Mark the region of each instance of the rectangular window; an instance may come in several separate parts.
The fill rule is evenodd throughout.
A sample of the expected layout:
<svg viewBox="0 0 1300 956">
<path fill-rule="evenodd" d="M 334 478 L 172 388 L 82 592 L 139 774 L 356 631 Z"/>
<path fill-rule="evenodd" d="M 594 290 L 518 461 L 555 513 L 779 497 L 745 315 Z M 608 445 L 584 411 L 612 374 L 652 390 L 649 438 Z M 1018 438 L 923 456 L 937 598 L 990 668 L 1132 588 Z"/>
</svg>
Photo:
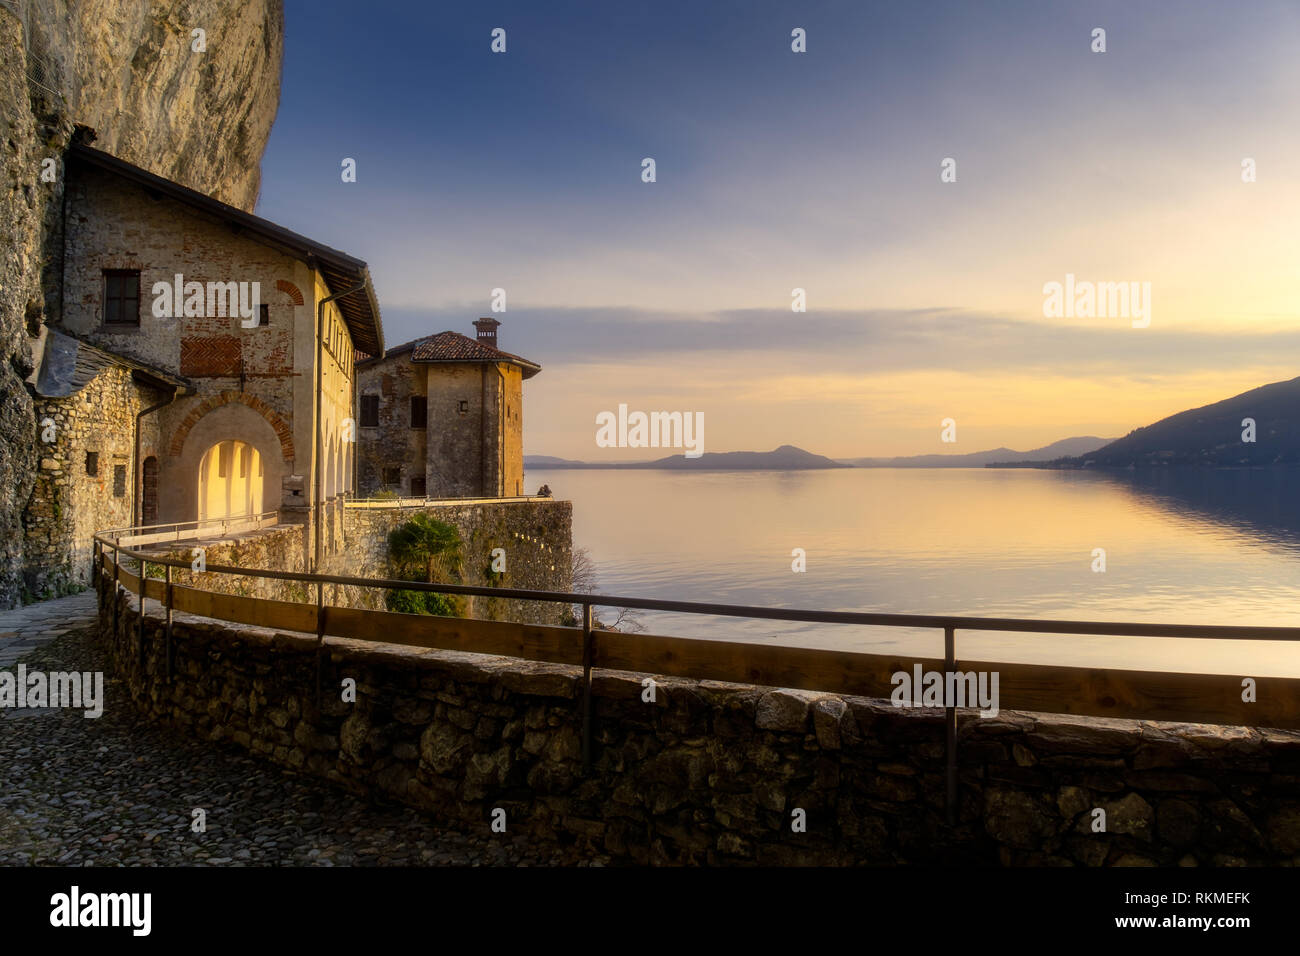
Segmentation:
<svg viewBox="0 0 1300 956">
<path fill-rule="evenodd" d="M 113 482 L 113 493 L 115 497 L 125 497 L 126 493 L 126 465 L 114 465 Z"/>
<path fill-rule="evenodd" d="M 363 395 L 360 399 L 360 427 L 377 427 L 379 423 L 379 395 Z"/>
<path fill-rule="evenodd" d="M 426 396 L 417 396 L 413 395 L 410 399 L 411 409 L 411 428 L 416 429 L 425 429 L 427 426 L 427 400 Z"/>
<path fill-rule="evenodd" d="M 265 304 L 261 304 L 259 307 L 259 326 L 269 326 L 269 305 Z"/>
<path fill-rule="evenodd" d="M 401 478 L 401 472 L 400 468 L 383 468 L 383 484 L 386 486 L 400 486 Z"/>
<path fill-rule="evenodd" d="M 422 474 L 411 477 L 411 495 L 417 497 L 426 497 L 426 477 Z"/>
<path fill-rule="evenodd" d="M 467 414 L 469 407 L 469 402 L 466 400 L 460 400 L 458 404 L 458 410 L 460 414 Z"/>
<path fill-rule="evenodd" d="M 87 451 L 85 459 L 85 466 L 86 474 L 93 477 L 98 475 L 98 452 Z"/>
<path fill-rule="evenodd" d="M 138 270 L 104 270 L 104 299 L 103 316 L 105 325 L 136 327 L 140 325 L 139 298 L 140 274 Z"/>
</svg>

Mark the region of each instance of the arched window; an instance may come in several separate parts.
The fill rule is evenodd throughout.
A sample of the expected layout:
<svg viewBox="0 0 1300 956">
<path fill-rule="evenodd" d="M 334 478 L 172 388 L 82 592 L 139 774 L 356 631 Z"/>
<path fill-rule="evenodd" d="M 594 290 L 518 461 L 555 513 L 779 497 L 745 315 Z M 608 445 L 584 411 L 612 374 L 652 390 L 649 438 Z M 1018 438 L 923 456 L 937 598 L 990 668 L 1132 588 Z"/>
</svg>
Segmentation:
<svg viewBox="0 0 1300 956">
<path fill-rule="evenodd" d="M 224 441 L 211 446 L 200 461 L 198 481 L 199 520 L 254 515 L 262 512 L 263 470 L 260 455 L 256 448 L 241 441 Z"/>
</svg>

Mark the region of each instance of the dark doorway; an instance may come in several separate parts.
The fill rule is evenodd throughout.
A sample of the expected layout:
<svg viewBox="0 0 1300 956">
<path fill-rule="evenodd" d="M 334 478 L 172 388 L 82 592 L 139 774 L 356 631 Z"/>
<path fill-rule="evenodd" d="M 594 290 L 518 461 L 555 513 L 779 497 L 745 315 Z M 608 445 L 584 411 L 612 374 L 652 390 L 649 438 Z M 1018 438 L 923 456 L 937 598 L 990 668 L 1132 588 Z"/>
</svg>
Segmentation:
<svg viewBox="0 0 1300 956">
<path fill-rule="evenodd" d="M 143 467 L 142 496 L 142 524 L 148 526 L 158 523 L 158 509 L 157 505 L 159 468 L 157 457 L 149 456 L 144 460 Z"/>
</svg>

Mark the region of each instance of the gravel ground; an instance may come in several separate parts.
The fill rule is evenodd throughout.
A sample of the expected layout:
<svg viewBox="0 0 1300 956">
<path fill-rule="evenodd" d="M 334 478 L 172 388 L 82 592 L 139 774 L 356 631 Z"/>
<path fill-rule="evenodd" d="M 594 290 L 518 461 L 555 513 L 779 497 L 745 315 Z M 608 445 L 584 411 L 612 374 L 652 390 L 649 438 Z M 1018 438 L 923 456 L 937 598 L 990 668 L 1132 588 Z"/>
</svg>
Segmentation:
<svg viewBox="0 0 1300 956">
<path fill-rule="evenodd" d="M 0 709 L 0 865 L 129 866 L 174 865 L 425 865 L 588 865 L 589 860 L 560 858 L 558 849 L 530 847 L 524 839 L 485 833 L 472 836 L 439 828 L 412 809 L 376 806 L 317 781 L 253 759 L 231 746 L 194 741 L 164 726 L 141 721 L 95 644 L 93 627 L 79 627 L 39 647 L 22 658 L 30 670 L 104 670 L 107 703 L 103 717 L 89 720 L 73 709 L 22 710 Z M 206 833 L 191 831 L 191 810 L 206 809 Z"/>
</svg>

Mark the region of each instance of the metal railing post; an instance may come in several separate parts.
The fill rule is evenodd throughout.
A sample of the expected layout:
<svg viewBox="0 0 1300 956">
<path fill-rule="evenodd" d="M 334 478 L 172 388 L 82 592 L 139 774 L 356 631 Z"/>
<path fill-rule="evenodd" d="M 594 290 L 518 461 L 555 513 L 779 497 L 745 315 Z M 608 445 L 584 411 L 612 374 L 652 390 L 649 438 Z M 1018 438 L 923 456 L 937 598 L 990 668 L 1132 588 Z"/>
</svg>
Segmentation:
<svg viewBox="0 0 1300 956">
<path fill-rule="evenodd" d="M 119 627 L 117 607 L 118 588 L 120 568 L 120 554 L 118 548 L 114 545 L 113 559 L 114 569 L 113 573 L 111 605 L 113 620 L 113 636 L 115 640 L 119 635 Z"/>
<path fill-rule="evenodd" d="M 139 661 L 142 677 L 145 671 L 146 662 L 145 657 L 144 622 L 145 616 L 145 599 L 147 579 L 147 564 L 143 557 L 140 557 L 139 564 L 138 618 L 137 638 Z"/>
<path fill-rule="evenodd" d="M 957 720 L 957 711 L 955 705 L 948 705 L 945 712 L 946 734 L 946 806 L 947 822 L 949 826 L 956 826 L 958 811 Z M 956 685 L 948 676 L 956 670 L 955 647 L 955 631 L 953 625 L 945 626 L 945 690 Z"/>
<path fill-rule="evenodd" d="M 585 775 L 590 771 L 591 747 L 591 671 L 594 646 L 594 633 L 592 627 L 592 608 L 590 603 L 583 603 L 583 672 L 582 737 L 582 755 L 583 771 Z"/>
<path fill-rule="evenodd" d="M 323 674 L 324 662 L 323 643 L 325 628 L 325 618 L 323 598 L 323 582 L 316 581 L 316 612 L 317 624 L 316 628 L 317 644 L 316 679 L 316 705 L 318 712 L 323 708 Z"/>
<path fill-rule="evenodd" d="M 172 568 L 170 564 L 165 567 L 165 629 L 166 681 L 170 685 L 173 679 L 173 610 L 174 602 L 172 576 Z"/>
</svg>

